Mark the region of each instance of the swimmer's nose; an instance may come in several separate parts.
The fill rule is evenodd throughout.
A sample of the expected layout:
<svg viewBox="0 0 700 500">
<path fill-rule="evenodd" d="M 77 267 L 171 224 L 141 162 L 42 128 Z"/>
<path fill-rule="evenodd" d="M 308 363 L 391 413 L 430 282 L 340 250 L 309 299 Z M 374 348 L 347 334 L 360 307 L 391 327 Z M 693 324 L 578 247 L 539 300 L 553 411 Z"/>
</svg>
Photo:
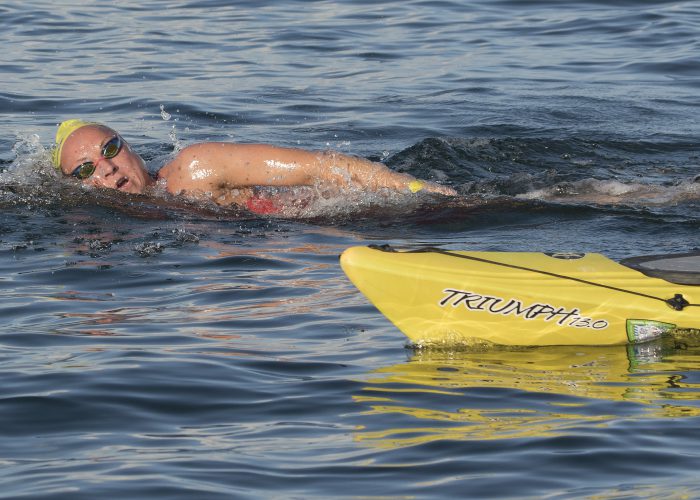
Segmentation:
<svg viewBox="0 0 700 500">
<path fill-rule="evenodd" d="M 104 178 L 109 176 L 118 173 L 119 167 L 109 159 L 102 157 L 95 162 L 96 170 L 98 170 L 101 163 L 105 162 L 104 174 Z"/>
<path fill-rule="evenodd" d="M 115 164 L 111 164 L 110 162 L 111 169 L 109 175 L 113 175 L 117 173 L 119 169 L 119 167 Z"/>
</svg>

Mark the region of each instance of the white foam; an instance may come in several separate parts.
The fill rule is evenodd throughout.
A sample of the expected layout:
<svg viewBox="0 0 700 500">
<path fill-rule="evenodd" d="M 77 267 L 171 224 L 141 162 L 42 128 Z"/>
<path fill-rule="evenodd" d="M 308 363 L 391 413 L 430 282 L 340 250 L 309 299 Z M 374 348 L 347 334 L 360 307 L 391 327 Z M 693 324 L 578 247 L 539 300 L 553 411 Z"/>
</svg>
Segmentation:
<svg viewBox="0 0 700 500">
<path fill-rule="evenodd" d="M 651 205 L 658 206 L 669 205 L 680 202 L 700 199 L 700 184 L 689 180 L 670 186 L 636 182 L 627 183 L 616 180 L 586 179 L 574 182 L 558 184 L 520 194 L 516 198 L 571 203 L 612 204 L 622 204 L 634 206 L 644 206 Z"/>
</svg>

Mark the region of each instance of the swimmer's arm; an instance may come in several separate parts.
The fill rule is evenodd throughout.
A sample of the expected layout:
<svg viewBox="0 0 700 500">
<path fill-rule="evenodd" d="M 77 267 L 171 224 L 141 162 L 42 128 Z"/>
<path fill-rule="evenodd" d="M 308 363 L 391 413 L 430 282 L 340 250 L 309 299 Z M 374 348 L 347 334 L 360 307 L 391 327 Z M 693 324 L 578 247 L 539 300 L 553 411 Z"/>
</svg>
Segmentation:
<svg viewBox="0 0 700 500">
<path fill-rule="evenodd" d="M 359 158 L 331 152 L 317 152 L 259 144 L 203 143 L 190 146 L 182 150 L 176 158 L 159 172 L 160 177 L 166 179 L 169 192 L 175 192 L 195 190 L 211 192 L 223 188 L 258 186 L 292 186 L 311 185 L 320 182 L 342 187 L 354 185 L 371 190 L 387 188 L 402 192 L 422 190 L 452 195 L 454 191 L 450 188 L 432 183 L 417 180 L 410 175 L 392 171 L 384 165 Z"/>
<path fill-rule="evenodd" d="M 420 191 L 437 193 L 454 197 L 457 193 L 454 189 L 432 182 L 420 180 L 408 174 L 393 171 L 383 164 L 358 157 L 332 152 L 315 153 L 318 160 L 318 178 L 340 186 L 356 185 L 372 191 L 388 188 L 397 192 L 414 193 Z"/>
</svg>

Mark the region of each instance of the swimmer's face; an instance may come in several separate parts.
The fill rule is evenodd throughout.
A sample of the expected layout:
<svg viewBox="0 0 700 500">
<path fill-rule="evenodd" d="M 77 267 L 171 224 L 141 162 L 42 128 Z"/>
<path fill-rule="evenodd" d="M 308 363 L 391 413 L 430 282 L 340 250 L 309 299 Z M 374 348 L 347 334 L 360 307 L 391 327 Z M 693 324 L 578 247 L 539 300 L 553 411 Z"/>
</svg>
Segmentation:
<svg viewBox="0 0 700 500">
<path fill-rule="evenodd" d="M 69 136 L 64 143 L 61 154 L 61 171 L 68 176 L 74 175 L 82 179 L 83 183 L 99 187 L 115 189 L 129 193 L 142 193 L 152 180 L 145 169 L 144 162 L 114 130 L 102 125 L 87 125 L 78 129 Z"/>
</svg>

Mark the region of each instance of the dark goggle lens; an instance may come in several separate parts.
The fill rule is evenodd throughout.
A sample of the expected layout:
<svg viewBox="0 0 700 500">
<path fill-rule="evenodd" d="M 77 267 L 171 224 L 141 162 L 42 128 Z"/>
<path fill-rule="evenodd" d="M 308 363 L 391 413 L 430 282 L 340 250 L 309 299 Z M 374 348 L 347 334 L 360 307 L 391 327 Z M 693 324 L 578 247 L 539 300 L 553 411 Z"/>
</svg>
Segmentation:
<svg viewBox="0 0 700 500">
<path fill-rule="evenodd" d="M 95 172 L 96 166 L 93 162 L 87 161 L 78 166 L 72 173 L 72 175 L 80 179 L 85 179 L 89 177 Z"/>
<path fill-rule="evenodd" d="M 113 158 L 120 152 L 122 145 L 121 140 L 119 136 L 115 136 L 107 142 L 104 146 L 102 150 L 102 157 L 109 159 Z"/>
</svg>

